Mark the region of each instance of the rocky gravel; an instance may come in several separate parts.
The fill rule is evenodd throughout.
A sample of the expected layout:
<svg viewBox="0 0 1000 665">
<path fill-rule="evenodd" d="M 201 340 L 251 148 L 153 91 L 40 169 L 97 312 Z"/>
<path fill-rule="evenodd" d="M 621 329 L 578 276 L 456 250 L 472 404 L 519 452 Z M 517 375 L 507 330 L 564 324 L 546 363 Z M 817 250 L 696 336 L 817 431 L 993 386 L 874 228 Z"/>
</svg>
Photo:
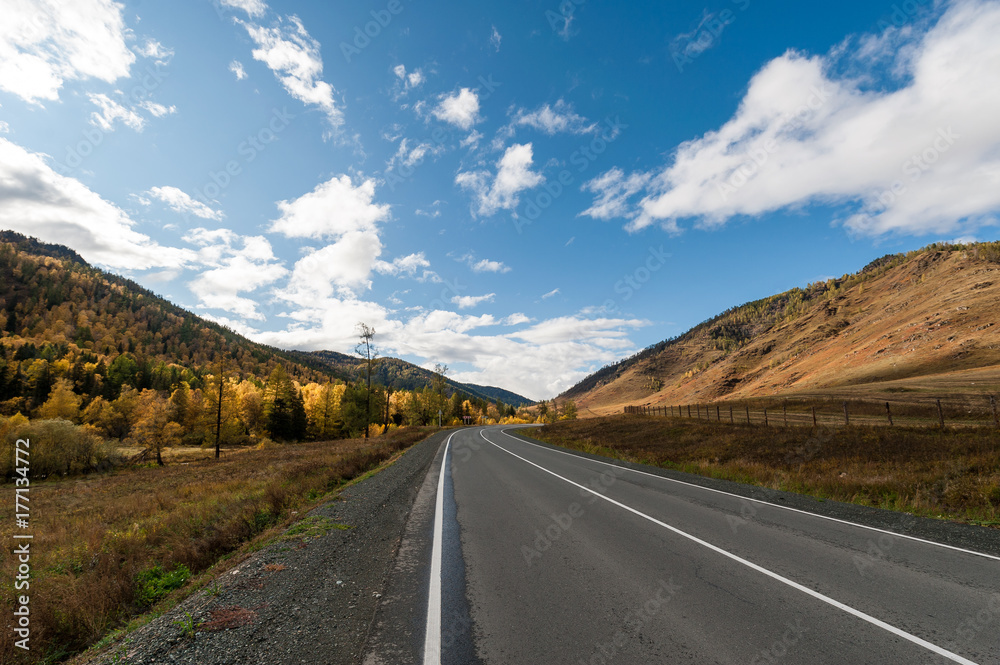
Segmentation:
<svg viewBox="0 0 1000 665">
<path fill-rule="evenodd" d="M 276 540 L 220 576 L 218 580 L 93 659 L 87 665 L 293 665 L 345 665 L 359 663 L 414 500 L 445 433 L 438 433 L 412 447 L 388 468 L 342 491 L 335 499 L 311 511 Z"/>
</svg>

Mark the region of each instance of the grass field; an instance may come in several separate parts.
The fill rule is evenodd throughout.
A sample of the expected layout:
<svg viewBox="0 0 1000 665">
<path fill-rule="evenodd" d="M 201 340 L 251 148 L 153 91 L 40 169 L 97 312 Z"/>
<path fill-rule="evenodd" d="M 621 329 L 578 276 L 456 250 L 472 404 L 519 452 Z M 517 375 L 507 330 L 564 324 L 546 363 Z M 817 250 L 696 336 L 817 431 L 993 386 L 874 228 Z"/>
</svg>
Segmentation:
<svg viewBox="0 0 1000 665">
<path fill-rule="evenodd" d="M 368 442 L 352 440 L 268 446 L 264 449 L 226 451 L 220 460 L 206 458 L 207 451 L 178 449 L 166 458 L 175 462 L 164 467 L 152 465 L 77 478 L 33 483 L 30 490 L 31 574 L 30 582 L 31 650 L 28 654 L 14 647 L 11 612 L 7 612 L 0 635 L 0 662 L 23 663 L 51 662 L 79 652 L 178 589 L 191 586 L 190 580 L 228 555 L 265 540 L 346 483 L 385 462 L 435 430 L 424 428 L 403 428 Z M 0 604 L 13 609 L 15 559 L 12 548 L 5 548 L 0 585 Z M 0 508 L 0 538 L 11 544 L 14 521 L 12 499 Z M 13 495 L 13 485 L 6 485 L 5 494 Z"/>
<path fill-rule="evenodd" d="M 723 423 L 675 418 L 623 415 L 561 422 L 532 431 L 530 435 L 548 443 L 620 459 L 842 501 L 996 527 L 1000 526 L 1000 434 L 993 428 L 934 429 L 894 427 L 782 427 Z"/>
</svg>

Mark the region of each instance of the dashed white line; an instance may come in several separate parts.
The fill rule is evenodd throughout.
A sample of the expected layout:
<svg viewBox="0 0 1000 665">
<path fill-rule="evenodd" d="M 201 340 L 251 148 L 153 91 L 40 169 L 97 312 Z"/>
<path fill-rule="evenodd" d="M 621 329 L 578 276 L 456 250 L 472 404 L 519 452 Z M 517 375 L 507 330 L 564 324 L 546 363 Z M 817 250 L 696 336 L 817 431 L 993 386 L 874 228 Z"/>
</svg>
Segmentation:
<svg viewBox="0 0 1000 665">
<path fill-rule="evenodd" d="M 594 490 L 560 475 L 489 440 L 485 435 L 485 430 L 479 430 L 482 438 L 495 447 L 565 482 L 651 522 L 773 579 L 902 638 L 954 662 L 966 665 L 978 665 L 973 661 L 969 660 L 849 606 L 780 575 L 655 518 L 625 504 L 610 498 Z"/>
<path fill-rule="evenodd" d="M 655 478 L 666 481 L 773 507 L 818 518 L 885 534 L 930 545 L 994 560 L 1000 561 L 1000 556 L 993 555 L 933 541 L 914 536 L 836 518 L 758 499 L 740 495 L 643 471 L 582 456 L 569 452 L 543 446 L 507 434 L 507 430 L 502 429 L 501 433 L 514 440 L 546 450 L 626 471 Z"/>
</svg>

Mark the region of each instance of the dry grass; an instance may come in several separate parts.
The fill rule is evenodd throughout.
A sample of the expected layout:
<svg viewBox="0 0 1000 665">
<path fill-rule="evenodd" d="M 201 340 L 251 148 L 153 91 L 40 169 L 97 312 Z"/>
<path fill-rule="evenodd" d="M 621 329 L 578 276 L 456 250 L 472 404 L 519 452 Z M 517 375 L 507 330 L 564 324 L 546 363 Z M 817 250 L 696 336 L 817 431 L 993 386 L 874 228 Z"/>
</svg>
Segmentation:
<svg viewBox="0 0 1000 665">
<path fill-rule="evenodd" d="M 31 487 L 32 578 L 31 583 L 31 653 L 14 648 L 10 611 L 0 632 L 0 662 L 30 663 L 55 660 L 82 650 L 145 608 L 137 603 L 137 575 L 158 565 L 168 571 L 183 565 L 196 574 L 274 526 L 290 523 L 293 511 L 312 504 L 346 482 L 367 472 L 429 434 L 427 428 L 404 428 L 366 444 L 362 439 L 278 446 L 162 467 L 127 469 L 99 476 L 35 483 Z M 4 551 L 0 587 L 0 605 L 13 607 L 13 572 L 16 566 L 11 547 Z M 0 510 L 0 537 L 10 544 L 14 521 L 12 500 L 7 500 Z"/>
<path fill-rule="evenodd" d="M 771 427 L 636 416 L 615 416 L 562 422 L 532 431 L 531 435 L 552 444 L 636 462 L 843 501 L 994 526 L 1000 525 L 1000 435 L 993 428 L 964 428 L 943 431 L 925 428 L 850 427 L 844 428 Z"/>
</svg>

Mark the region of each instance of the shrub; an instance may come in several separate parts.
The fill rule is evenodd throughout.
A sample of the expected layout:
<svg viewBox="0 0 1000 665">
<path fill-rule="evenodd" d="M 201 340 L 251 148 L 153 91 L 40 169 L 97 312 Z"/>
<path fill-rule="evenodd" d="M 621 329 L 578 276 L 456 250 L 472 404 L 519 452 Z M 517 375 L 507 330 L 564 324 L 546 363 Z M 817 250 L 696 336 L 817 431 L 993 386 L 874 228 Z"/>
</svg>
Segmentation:
<svg viewBox="0 0 1000 665">
<path fill-rule="evenodd" d="M 0 444 L 0 470 L 7 479 L 13 477 L 16 461 L 16 441 L 23 438 L 30 441 L 29 455 L 28 459 L 32 477 L 41 478 L 56 474 L 71 475 L 109 469 L 122 461 L 115 447 L 101 438 L 91 426 L 74 424 L 68 421 L 58 420 L 21 421 L 9 429 Z"/>
<path fill-rule="evenodd" d="M 169 572 L 157 564 L 151 568 L 140 573 L 136 577 L 136 592 L 135 599 L 138 605 L 145 607 L 152 605 L 172 591 L 182 587 L 191 576 L 190 570 L 185 566 L 181 564 Z"/>
</svg>

